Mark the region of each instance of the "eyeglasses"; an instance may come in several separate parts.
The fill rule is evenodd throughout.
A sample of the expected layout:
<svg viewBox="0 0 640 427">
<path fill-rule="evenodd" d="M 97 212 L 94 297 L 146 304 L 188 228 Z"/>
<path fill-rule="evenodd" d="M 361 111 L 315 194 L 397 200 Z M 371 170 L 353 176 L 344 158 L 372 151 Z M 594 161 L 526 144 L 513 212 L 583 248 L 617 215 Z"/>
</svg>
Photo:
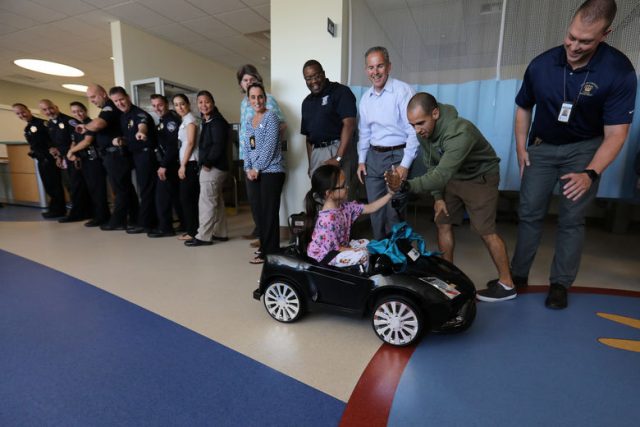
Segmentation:
<svg viewBox="0 0 640 427">
<path fill-rule="evenodd" d="M 322 80 L 324 76 L 324 72 L 320 72 L 313 75 L 304 77 L 304 79 L 306 82 L 310 82 L 316 80 Z"/>
</svg>

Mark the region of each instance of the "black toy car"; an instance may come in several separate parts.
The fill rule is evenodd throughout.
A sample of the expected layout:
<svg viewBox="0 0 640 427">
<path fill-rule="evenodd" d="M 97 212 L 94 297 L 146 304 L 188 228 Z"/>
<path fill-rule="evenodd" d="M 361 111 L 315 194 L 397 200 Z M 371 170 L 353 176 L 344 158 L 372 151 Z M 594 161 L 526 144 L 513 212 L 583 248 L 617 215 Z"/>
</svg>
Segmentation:
<svg viewBox="0 0 640 427">
<path fill-rule="evenodd" d="M 464 273 L 452 264 L 436 256 L 420 256 L 408 262 L 401 272 L 383 255 L 373 255 L 367 272 L 354 267 L 340 268 L 321 264 L 307 257 L 297 244 L 285 249 L 283 254 L 268 255 L 262 270 L 258 288 L 253 293 L 253 297 L 258 300 L 263 297 L 264 306 L 271 317 L 280 322 L 289 323 L 300 319 L 306 310 L 318 307 L 326 307 L 362 315 L 370 313 L 373 328 L 377 336 L 386 343 L 398 346 L 410 345 L 420 338 L 424 331 L 444 332 L 465 330 L 472 324 L 476 313 L 474 284 Z M 407 246 L 408 242 L 398 242 Z"/>
</svg>

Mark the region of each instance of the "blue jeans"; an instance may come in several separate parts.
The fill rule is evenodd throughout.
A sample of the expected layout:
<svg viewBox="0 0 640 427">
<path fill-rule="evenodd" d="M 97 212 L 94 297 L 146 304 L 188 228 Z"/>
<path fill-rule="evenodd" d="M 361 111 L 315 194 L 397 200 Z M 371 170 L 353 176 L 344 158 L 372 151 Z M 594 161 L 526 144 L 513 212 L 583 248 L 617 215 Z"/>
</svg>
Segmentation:
<svg viewBox="0 0 640 427">
<path fill-rule="evenodd" d="M 547 212 L 554 188 L 558 184 L 562 193 L 563 182 L 559 178 L 568 173 L 580 172 L 586 168 L 602 142 L 602 137 L 574 143 L 562 145 L 545 144 L 533 145 L 528 146 L 530 166 L 525 167 L 520 190 L 519 221 L 516 246 L 511 265 L 512 275 L 520 277 L 528 277 L 542 236 L 544 218 Z M 578 272 L 584 240 L 584 222 L 585 210 L 597 194 L 598 186 L 596 181 L 581 198 L 574 202 L 560 194 L 555 250 L 549 279 L 550 283 L 558 284 L 568 287 L 572 285 Z"/>
</svg>

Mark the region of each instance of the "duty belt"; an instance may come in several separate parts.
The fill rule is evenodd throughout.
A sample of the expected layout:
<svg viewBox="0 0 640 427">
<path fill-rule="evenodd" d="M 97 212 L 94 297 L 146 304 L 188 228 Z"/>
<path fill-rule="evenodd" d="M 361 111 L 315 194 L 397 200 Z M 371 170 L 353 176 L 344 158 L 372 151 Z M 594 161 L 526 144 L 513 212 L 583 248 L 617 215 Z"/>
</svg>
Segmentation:
<svg viewBox="0 0 640 427">
<path fill-rule="evenodd" d="M 393 146 L 378 146 L 370 145 L 371 149 L 378 152 L 383 152 L 381 153 L 397 150 L 403 149 L 406 147 L 406 143 L 401 145 Z"/>
</svg>

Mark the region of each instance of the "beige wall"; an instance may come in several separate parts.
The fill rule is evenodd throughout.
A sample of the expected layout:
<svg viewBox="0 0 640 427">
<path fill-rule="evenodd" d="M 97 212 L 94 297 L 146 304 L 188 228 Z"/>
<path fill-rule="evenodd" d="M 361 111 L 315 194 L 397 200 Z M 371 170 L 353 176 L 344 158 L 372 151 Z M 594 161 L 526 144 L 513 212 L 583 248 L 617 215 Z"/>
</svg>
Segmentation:
<svg viewBox="0 0 640 427">
<path fill-rule="evenodd" d="M 346 84 L 347 68 L 348 15 L 347 0 L 325 0 L 310 11 L 308 2 L 296 0 L 271 0 L 271 92 L 277 100 L 286 117 L 288 125 L 287 180 L 285 186 L 280 221 L 281 225 L 285 225 L 290 214 L 303 210 L 303 200 L 306 193 L 310 188 L 310 181 L 307 175 L 308 163 L 304 138 L 300 135 L 301 103 L 309 93 L 302 76 L 302 66 L 308 59 L 316 59 L 322 64 L 328 79 Z M 327 17 L 337 24 L 337 35 L 333 38 L 327 31 Z"/>
<path fill-rule="evenodd" d="M 212 92 L 218 108 L 229 122 L 237 122 L 239 118 L 239 107 L 241 95 L 235 75 L 235 71 L 145 32 L 136 29 L 121 22 L 113 22 L 111 26 L 114 63 L 114 73 L 116 84 L 124 87 L 130 91 L 130 81 L 156 77 L 160 77 L 170 81 L 199 89 L 206 89 Z"/>
</svg>

